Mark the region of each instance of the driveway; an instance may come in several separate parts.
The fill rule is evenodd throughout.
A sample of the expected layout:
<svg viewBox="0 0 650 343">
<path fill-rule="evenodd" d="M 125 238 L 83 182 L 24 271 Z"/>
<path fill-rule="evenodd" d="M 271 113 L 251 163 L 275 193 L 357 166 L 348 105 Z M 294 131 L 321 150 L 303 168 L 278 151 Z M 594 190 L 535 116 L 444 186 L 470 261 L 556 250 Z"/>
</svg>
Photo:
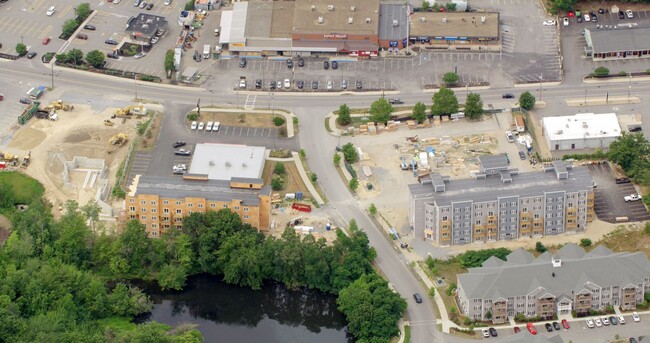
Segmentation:
<svg viewBox="0 0 650 343">
<path fill-rule="evenodd" d="M 595 189 L 595 198 L 594 209 L 598 219 L 615 224 L 617 217 L 626 217 L 631 221 L 641 221 L 650 220 L 650 215 L 641 201 L 631 202 L 624 202 L 624 196 L 637 193 L 637 191 L 632 183 L 616 184 L 614 173 L 609 163 L 605 162 L 602 164 L 588 165 L 592 176 L 597 185 Z"/>
</svg>

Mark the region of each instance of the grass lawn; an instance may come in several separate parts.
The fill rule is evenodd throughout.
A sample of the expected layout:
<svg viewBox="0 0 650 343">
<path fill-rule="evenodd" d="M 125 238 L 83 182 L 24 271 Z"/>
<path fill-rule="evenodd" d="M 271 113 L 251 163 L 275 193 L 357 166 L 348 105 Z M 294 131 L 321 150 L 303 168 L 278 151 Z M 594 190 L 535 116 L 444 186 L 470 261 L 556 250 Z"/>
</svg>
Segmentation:
<svg viewBox="0 0 650 343">
<path fill-rule="evenodd" d="M 12 172 L 0 172 L 0 182 L 11 185 L 13 191 L 15 196 L 15 204 L 28 204 L 42 197 L 44 192 L 44 188 L 40 182 L 20 172 L 10 171 Z"/>
<path fill-rule="evenodd" d="M 284 176 L 285 181 L 283 190 L 272 192 L 281 194 L 302 192 L 306 198 L 311 198 L 310 193 L 304 183 L 303 183 L 296 166 L 292 160 L 287 162 L 281 162 L 285 164 L 286 173 Z M 272 161 L 266 161 L 262 177 L 266 185 L 270 185 L 275 164 L 280 162 Z"/>
</svg>

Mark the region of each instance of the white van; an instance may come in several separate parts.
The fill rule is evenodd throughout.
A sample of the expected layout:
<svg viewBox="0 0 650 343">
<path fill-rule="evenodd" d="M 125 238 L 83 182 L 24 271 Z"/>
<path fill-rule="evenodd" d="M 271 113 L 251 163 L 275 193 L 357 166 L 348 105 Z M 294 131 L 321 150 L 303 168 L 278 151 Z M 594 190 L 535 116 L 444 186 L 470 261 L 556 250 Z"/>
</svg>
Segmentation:
<svg viewBox="0 0 650 343">
<path fill-rule="evenodd" d="M 203 58 L 205 59 L 209 59 L 210 57 L 211 49 L 211 45 L 206 45 L 208 44 L 204 45 L 203 54 Z"/>
</svg>

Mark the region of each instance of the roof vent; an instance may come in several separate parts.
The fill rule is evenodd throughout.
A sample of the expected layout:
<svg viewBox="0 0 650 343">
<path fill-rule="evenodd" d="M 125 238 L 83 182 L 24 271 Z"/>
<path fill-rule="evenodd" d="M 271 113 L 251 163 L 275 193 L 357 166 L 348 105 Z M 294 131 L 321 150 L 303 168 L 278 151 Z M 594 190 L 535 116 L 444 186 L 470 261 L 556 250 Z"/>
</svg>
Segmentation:
<svg viewBox="0 0 650 343">
<path fill-rule="evenodd" d="M 247 168 L 247 164 L 246 163 L 242 163 L 242 167 L 245 168 Z"/>
<path fill-rule="evenodd" d="M 557 130 L 556 134 L 561 135 L 559 134 L 563 134 L 563 130 Z"/>
<path fill-rule="evenodd" d="M 226 162 L 225 163 L 226 168 L 227 167 L 231 167 L 231 163 L 228 161 Z"/>
<path fill-rule="evenodd" d="M 328 5 L 328 11 L 334 11 L 334 5 Z"/>
<path fill-rule="evenodd" d="M 351 6 L 350 10 L 353 12 L 356 10 L 356 6 Z"/>
<path fill-rule="evenodd" d="M 348 23 L 351 24 L 353 23 L 353 17 L 349 17 L 348 19 Z"/>
<path fill-rule="evenodd" d="M 442 23 L 446 23 L 447 22 L 447 18 L 445 17 L 442 18 Z"/>
<path fill-rule="evenodd" d="M 586 129 L 587 127 L 588 129 L 588 125 L 587 122 L 582 122 L 582 127 Z"/>
<path fill-rule="evenodd" d="M 208 164 L 209 164 L 210 168 L 211 167 L 215 166 L 215 162 L 212 160 L 210 160 Z"/>
<path fill-rule="evenodd" d="M 424 17 L 420 17 L 420 22 L 426 22 L 426 18 Z"/>
<path fill-rule="evenodd" d="M 368 17 L 366 18 L 365 19 L 366 24 L 367 23 L 371 23 L 371 19 L 372 18 Z"/>
<path fill-rule="evenodd" d="M 561 264 L 561 259 L 557 258 L 553 258 L 552 261 L 552 265 L 554 268 L 559 267 L 561 267 L 562 263 Z"/>
<path fill-rule="evenodd" d="M 399 26 L 399 21 L 397 19 L 393 19 L 392 23 L 393 27 L 395 27 Z"/>
<path fill-rule="evenodd" d="M 321 16 L 318 17 L 318 22 L 319 24 L 323 24 L 324 22 L 324 18 Z"/>
<path fill-rule="evenodd" d="M 311 5 L 311 11 L 315 11 L 316 7 L 315 5 Z"/>
<path fill-rule="evenodd" d="M 481 16 L 481 23 L 485 23 L 486 21 L 486 16 Z"/>
</svg>

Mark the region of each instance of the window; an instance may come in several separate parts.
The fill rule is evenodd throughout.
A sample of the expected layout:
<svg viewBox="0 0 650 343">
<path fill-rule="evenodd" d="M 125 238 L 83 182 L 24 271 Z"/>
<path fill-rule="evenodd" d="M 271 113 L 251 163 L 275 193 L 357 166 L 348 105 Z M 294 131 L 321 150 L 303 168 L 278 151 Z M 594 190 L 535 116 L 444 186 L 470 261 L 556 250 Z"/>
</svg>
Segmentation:
<svg viewBox="0 0 650 343">
<path fill-rule="evenodd" d="M 243 216 L 244 220 L 245 220 L 249 219 L 249 215 L 245 215 Z"/>
<path fill-rule="evenodd" d="M 494 216 L 494 212 L 493 211 L 489 211 L 488 214 L 488 216 Z"/>
<path fill-rule="evenodd" d="M 145 213 L 146 211 L 147 213 L 147 209 L 145 208 L 141 208 L 141 212 Z"/>
<path fill-rule="evenodd" d="M 556 202 L 562 202 L 563 201 L 563 197 L 559 196 L 561 197 L 557 197 L 556 200 Z"/>
<path fill-rule="evenodd" d="M 152 215 L 151 220 L 156 221 L 157 221 L 157 216 L 153 216 Z"/>
<path fill-rule="evenodd" d="M 222 208 L 223 207 L 224 208 L 228 208 L 228 204 L 223 204 Z"/>
<path fill-rule="evenodd" d="M 511 211 L 510 209 L 510 214 L 515 215 L 513 214 L 517 214 L 517 210 L 516 209 L 512 209 Z"/>
<path fill-rule="evenodd" d="M 470 219 L 470 215 L 469 214 L 465 214 L 464 217 L 465 220 Z"/>
<path fill-rule="evenodd" d="M 145 200 L 141 200 L 141 205 L 145 205 L 146 203 L 146 201 Z"/>
<path fill-rule="evenodd" d="M 130 200 L 129 198 L 130 203 L 134 203 L 135 201 L 135 199 L 131 198 Z"/>
<path fill-rule="evenodd" d="M 249 208 L 248 207 L 244 207 L 243 210 L 244 212 L 248 212 L 249 210 Z"/>
<path fill-rule="evenodd" d="M 147 217 L 143 215 L 142 217 L 141 215 L 141 220 L 146 220 L 147 218 Z"/>
<path fill-rule="evenodd" d="M 500 212 L 501 217 L 502 216 L 506 215 L 507 211 L 503 210 L 501 211 Z"/>
<path fill-rule="evenodd" d="M 548 213 L 546 216 L 546 218 L 553 218 L 553 214 L 552 213 Z"/>
<path fill-rule="evenodd" d="M 460 208 L 455 208 L 454 211 L 454 213 L 460 213 Z"/>
<path fill-rule="evenodd" d="M 558 205 L 557 204 L 556 209 L 560 210 L 564 208 L 563 207 L 562 205 Z"/>
<path fill-rule="evenodd" d="M 156 208 L 152 208 L 151 211 L 152 213 L 156 213 L 157 211 L 157 209 Z"/>
<path fill-rule="evenodd" d="M 132 212 L 136 211 L 136 210 L 135 206 L 132 206 L 128 209 Z"/>
<path fill-rule="evenodd" d="M 550 210 L 548 211 L 552 210 L 552 205 L 548 205 L 550 206 L 547 206 L 547 210 Z"/>
<path fill-rule="evenodd" d="M 197 204 L 198 208 L 203 208 L 203 204 L 202 203 L 198 203 L 200 204 Z"/>
<path fill-rule="evenodd" d="M 570 207 L 576 207 L 574 205 L 576 204 L 573 202 L 569 202 L 567 206 Z"/>
<path fill-rule="evenodd" d="M 234 210 L 239 210 L 240 208 L 240 206 L 234 206 Z"/>
<path fill-rule="evenodd" d="M 193 204 L 192 203 L 188 203 L 187 206 L 187 207 L 192 208 L 193 206 Z"/>
<path fill-rule="evenodd" d="M 151 226 L 153 228 L 157 228 L 157 224 L 156 223 L 152 223 Z"/>
<path fill-rule="evenodd" d="M 150 201 L 151 206 L 152 205 L 156 205 L 156 201 L 152 201 L 154 200 Z"/>
<path fill-rule="evenodd" d="M 215 203 L 211 203 L 210 206 L 212 208 L 216 208 L 216 204 Z"/>
<path fill-rule="evenodd" d="M 528 208 L 527 207 L 523 207 L 522 210 L 523 213 L 527 213 L 528 212 Z"/>
<path fill-rule="evenodd" d="M 170 212 L 169 208 L 164 208 L 163 211 L 164 214 L 169 214 Z"/>
<path fill-rule="evenodd" d="M 448 220 L 448 216 L 443 216 L 442 219 L 443 221 L 447 221 Z"/>
<path fill-rule="evenodd" d="M 517 202 L 516 201 L 512 201 L 510 204 L 511 207 L 513 207 L 517 206 Z"/>
<path fill-rule="evenodd" d="M 163 203 L 163 205 L 168 205 L 169 203 L 169 201 L 168 200 L 164 200 Z"/>
<path fill-rule="evenodd" d="M 477 225 L 481 225 L 482 223 L 482 221 L 480 220 L 476 220 L 475 223 Z"/>
<path fill-rule="evenodd" d="M 507 203 L 503 202 L 505 203 L 502 203 L 501 202 L 500 207 L 503 208 L 507 207 Z"/>
<path fill-rule="evenodd" d="M 535 213 L 537 214 L 534 214 L 534 219 L 539 219 L 540 218 L 540 214 L 539 213 Z"/>
<path fill-rule="evenodd" d="M 192 210 L 188 210 L 188 215 L 192 214 L 194 212 Z"/>
<path fill-rule="evenodd" d="M 454 216 L 454 220 L 457 220 L 455 221 L 460 220 L 460 216 L 459 215 L 455 215 L 457 216 Z"/>
<path fill-rule="evenodd" d="M 536 198 L 532 201 L 534 201 L 534 203 L 539 203 L 543 200 L 540 198 Z"/>
<path fill-rule="evenodd" d="M 176 209 L 176 214 L 181 214 L 182 212 L 182 210 L 180 209 Z"/>
</svg>

